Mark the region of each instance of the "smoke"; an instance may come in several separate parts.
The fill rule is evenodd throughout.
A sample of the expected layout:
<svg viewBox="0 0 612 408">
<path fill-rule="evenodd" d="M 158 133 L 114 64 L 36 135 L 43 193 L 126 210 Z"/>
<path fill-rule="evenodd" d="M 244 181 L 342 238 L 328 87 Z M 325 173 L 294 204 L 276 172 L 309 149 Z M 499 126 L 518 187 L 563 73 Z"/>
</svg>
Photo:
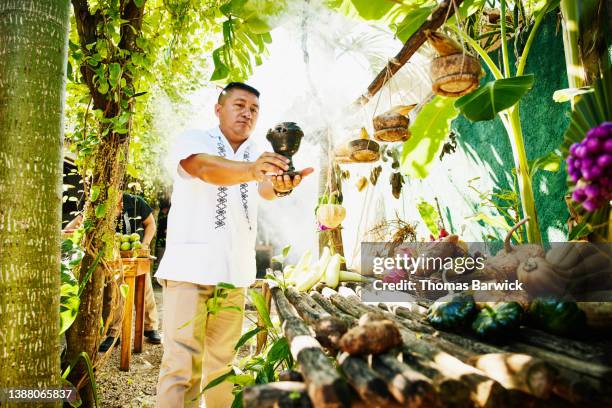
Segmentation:
<svg viewBox="0 0 612 408">
<path fill-rule="evenodd" d="M 314 167 L 315 171 L 290 196 L 269 202 L 261 200 L 258 243 L 271 243 L 277 253 L 286 245 L 292 246 L 290 259 L 297 259 L 307 248 L 316 252 L 318 245 L 317 229 L 314 210 L 318 199 L 322 152 L 328 143 L 327 136 L 336 144 L 345 139 L 358 137 L 360 127 L 366 127 L 372 134 L 372 119 L 375 113 L 381 113 L 394 105 L 416 103 L 426 98 L 431 88 L 426 66 L 428 54 L 417 55 L 366 106 L 356 106 L 352 103 L 367 90 L 367 86 L 402 45 L 387 28 L 368 25 L 362 21 L 349 18 L 322 6 L 301 2 L 291 2 L 291 8 L 283 18 L 284 24 L 273 30 L 268 56 L 247 82 L 261 91 L 260 102 L 261 108 L 257 126 L 252 136 L 260 146 L 272 150 L 265 138 L 266 131 L 282 121 L 296 122 L 304 131 L 305 137 L 294 161 L 296 168 Z M 357 178 L 368 174 L 373 165 L 349 165 L 351 177 L 346 184 L 345 205 L 347 212 L 343 234 L 346 255 L 350 259 L 363 233 L 369 228 L 375 219 L 379 220 L 386 215 L 382 195 L 390 194 L 382 187 L 374 188 L 366 200 L 353 186 Z M 218 125 L 213 109 L 219 90 L 211 85 L 200 90 L 191 96 L 191 106 L 176 108 L 161 106 L 156 123 L 163 127 L 170 140 L 184 128 L 208 128 Z M 176 111 L 189 118 L 184 121 L 177 120 Z M 387 183 L 388 175 L 383 174 L 379 183 Z"/>
</svg>

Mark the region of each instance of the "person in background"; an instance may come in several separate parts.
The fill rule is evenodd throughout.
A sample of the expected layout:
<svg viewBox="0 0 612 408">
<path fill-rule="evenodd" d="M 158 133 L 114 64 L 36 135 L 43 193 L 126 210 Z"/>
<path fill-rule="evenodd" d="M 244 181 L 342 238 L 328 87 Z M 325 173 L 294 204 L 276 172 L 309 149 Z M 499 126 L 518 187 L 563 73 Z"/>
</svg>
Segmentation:
<svg viewBox="0 0 612 408">
<path fill-rule="evenodd" d="M 157 229 L 151 207 L 140 197 L 126 193 L 123 193 L 119 208 L 119 216 L 116 231 L 123 234 L 130 234 L 135 232 L 139 234 L 143 248 L 148 249 Z M 144 334 L 150 344 L 161 344 L 161 337 L 158 332 L 159 322 L 151 279 L 145 279 L 145 301 Z M 109 296 L 105 295 L 105 299 L 111 299 L 115 297 L 119 300 L 113 313 L 113 318 L 109 328 L 107 338 L 100 344 L 99 351 L 104 352 L 108 350 L 114 345 L 120 344 L 119 337 L 123 315 L 124 300 L 121 295 Z M 67 225 L 64 231 L 69 233 L 78 228 L 82 222 L 82 215 L 80 214 Z M 105 290 L 115 286 L 106 284 Z"/>
</svg>

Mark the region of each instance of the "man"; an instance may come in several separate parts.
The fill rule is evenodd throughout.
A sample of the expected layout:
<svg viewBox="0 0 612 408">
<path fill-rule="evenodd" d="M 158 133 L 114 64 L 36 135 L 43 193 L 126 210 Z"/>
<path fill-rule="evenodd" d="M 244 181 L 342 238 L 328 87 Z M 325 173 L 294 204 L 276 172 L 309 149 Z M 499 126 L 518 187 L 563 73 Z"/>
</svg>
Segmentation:
<svg viewBox="0 0 612 408">
<path fill-rule="evenodd" d="M 257 121 L 259 110 L 259 91 L 245 84 L 234 82 L 224 88 L 215 107 L 215 113 L 219 120 L 219 126 L 207 131 L 189 131 L 179 137 L 170 156 L 174 182 L 167 231 L 166 250 L 156 275 L 163 287 L 164 317 L 164 352 L 157 389 L 157 406 L 163 408 L 198 407 L 202 387 L 227 371 L 235 355 L 234 347 L 241 334 L 246 288 L 254 282 L 256 274 L 255 259 L 255 241 L 257 229 L 257 194 L 268 201 L 288 194 L 314 169 L 305 169 L 293 178 L 282 173 L 288 169 L 288 160 L 275 153 L 260 153 L 250 137 Z M 225 382 L 204 392 L 207 408 L 229 408 L 232 402 L 232 384 Z M 236 289 L 223 290 L 227 295 L 222 306 L 239 306 L 240 312 L 230 308 L 222 308 L 214 314 L 208 313 L 207 304 L 221 282 L 232 284 Z"/>
<path fill-rule="evenodd" d="M 156 223 L 150 206 L 142 198 L 124 192 L 119 205 L 119 215 L 116 231 L 124 234 L 139 233 L 143 248 L 148 248 L 156 232 Z M 158 332 L 159 320 L 151 279 L 145 279 L 145 301 L 144 334 L 148 342 L 154 344 L 161 344 L 161 338 Z M 115 297 L 119 300 L 113 313 L 113 319 L 109 327 L 107 338 L 100 344 L 99 351 L 105 352 L 113 346 L 120 344 L 119 333 L 120 335 L 125 300 L 117 293 L 113 295 L 108 292 L 105 296 L 105 300 Z M 67 225 L 65 231 L 70 232 L 79 227 L 82 222 L 82 215 L 80 214 Z M 105 316 L 109 315 L 109 305 L 105 305 Z M 113 286 L 107 285 L 105 290 Z"/>
</svg>

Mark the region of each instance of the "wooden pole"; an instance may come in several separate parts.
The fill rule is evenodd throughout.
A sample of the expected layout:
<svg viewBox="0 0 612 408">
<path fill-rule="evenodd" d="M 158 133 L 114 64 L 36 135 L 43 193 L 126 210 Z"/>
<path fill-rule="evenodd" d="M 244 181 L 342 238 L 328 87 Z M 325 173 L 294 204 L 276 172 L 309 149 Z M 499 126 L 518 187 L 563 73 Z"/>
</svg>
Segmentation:
<svg viewBox="0 0 612 408">
<path fill-rule="evenodd" d="M 405 43 L 403 47 L 395 57 L 389 61 L 368 87 L 366 92 L 354 102 L 358 105 L 365 105 L 388 81 L 391 77 L 405 65 L 426 40 L 425 31 L 430 30 L 435 31 L 445 23 L 455 12 L 455 7 L 459 7 L 463 0 L 457 0 L 451 1 L 447 0 L 442 3 Z"/>
</svg>

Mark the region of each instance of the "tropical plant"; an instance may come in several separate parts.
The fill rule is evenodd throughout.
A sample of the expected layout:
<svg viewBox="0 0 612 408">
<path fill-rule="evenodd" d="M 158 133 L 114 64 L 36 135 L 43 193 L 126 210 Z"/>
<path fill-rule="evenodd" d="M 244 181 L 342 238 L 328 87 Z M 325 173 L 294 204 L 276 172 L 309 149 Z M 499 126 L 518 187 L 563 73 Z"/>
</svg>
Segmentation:
<svg viewBox="0 0 612 408">
<path fill-rule="evenodd" d="M 243 408 L 242 396 L 244 388 L 252 385 L 261 384 L 277 381 L 279 372 L 283 369 L 288 370 L 294 369 L 295 361 L 292 356 L 289 345 L 278 324 L 274 324 L 265 303 L 263 296 L 255 290 L 249 289 L 249 300 L 256 307 L 259 318 L 263 325 L 259 325 L 257 321 L 247 314 L 246 317 L 253 323 L 253 327 L 241 336 L 235 346 L 235 350 L 238 351 L 259 334 L 265 333 L 270 339 L 261 353 L 256 355 L 250 354 L 242 358 L 224 374 L 211 381 L 204 387 L 203 392 L 223 382 L 229 382 L 235 385 L 233 391 L 235 398 L 231 408 Z"/>
<path fill-rule="evenodd" d="M 576 146 L 583 141 L 590 130 L 599 126 L 605 122 L 612 122 L 612 73 L 608 69 L 599 80 L 593 85 L 593 92 L 583 94 L 574 106 L 570 120 L 570 124 L 564 136 L 564 141 L 562 147 L 565 157 L 569 156 L 571 151 L 576 152 Z M 612 238 L 612 223 L 610 219 L 611 214 L 609 200 L 596 208 L 585 208 L 584 199 L 570 203 L 570 213 L 574 215 L 575 224 L 571 231 L 571 238 L 576 239 L 592 234 L 594 240 L 609 242 Z M 568 159 L 568 171 L 570 175 L 568 182 L 570 188 L 574 193 L 574 198 L 579 198 L 578 190 L 583 192 L 588 185 L 582 180 L 575 179 L 571 176 L 576 177 L 578 171 L 583 177 L 583 172 L 574 168 L 575 164 Z M 602 192 L 609 191 L 608 180 L 602 173 L 601 177 L 597 177 L 593 185 L 598 187 L 603 180 Z"/>
<path fill-rule="evenodd" d="M 60 247 L 61 169 L 65 79 L 69 23 L 69 0 L 24 0 L 0 2 L 0 189 L 0 243 L 0 356 L 0 381 L 4 390 L 11 388 L 57 388 L 61 387 L 59 348 Z M 28 402 L 31 407 L 60 406 L 60 401 L 50 403 Z M 21 403 L 2 400 L 2 406 L 17 406 Z"/>
<path fill-rule="evenodd" d="M 495 79 L 472 93 L 459 98 L 454 105 L 471 121 L 490 120 L 497 114 L 501 120 L 508 134 L 512 148 L 519 189 L 522 210 L 525 216 L 529 216 L 531 221 L 526 225 L 527 242 L 541 243 L 541 234 L 535 204 L 532 182 L 533 173 L 530 169 L 525 148 L 519 111 L 519 101 L 523 95 L 529 91 L 533 85 L 533 76 L 524 74 L 528 55 L 544 16 L 558 6 L 559 0 L 548 0 L 531 8 L 531 16 L 534 22 L 523 49 L 518 59 L 518 63 L 514 76 L 511 70 L 507 40 L 507 23 L 506 18 L 499 18 L 502 55 L 502 69 L 498 68 L 491 58 L 476 40 L 468 35 L 465 30 L 457 26 L 448 26 L 464 39 L 476 53 L 480 56 Z M 501 0 L 501 15 L 506 17 L 507 0 Z M 521 4 L 517 1 L 515 5 Z"/>
</svg>

